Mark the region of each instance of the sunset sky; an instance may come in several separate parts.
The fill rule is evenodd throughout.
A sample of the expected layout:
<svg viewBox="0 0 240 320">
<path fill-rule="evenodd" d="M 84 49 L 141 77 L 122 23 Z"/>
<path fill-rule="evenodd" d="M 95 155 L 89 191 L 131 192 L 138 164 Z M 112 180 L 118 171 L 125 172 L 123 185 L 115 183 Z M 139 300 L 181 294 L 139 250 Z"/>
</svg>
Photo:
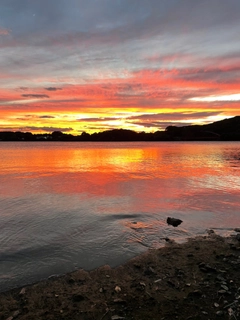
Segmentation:
<svg viewBox="0 0 240 320">
<path fill-rule="evenodd" d="M 91 133 L 116 128 L 122 128 L 148 132 L 163 130 L 169 125 L 202 124 L 240 115 L 240 0 L 58 0 L 0 0 L 0 131 L 30 131 L 34 133 L 60 130 L 65 133 L 80 134 L 84 131 Z"/>
</svg>

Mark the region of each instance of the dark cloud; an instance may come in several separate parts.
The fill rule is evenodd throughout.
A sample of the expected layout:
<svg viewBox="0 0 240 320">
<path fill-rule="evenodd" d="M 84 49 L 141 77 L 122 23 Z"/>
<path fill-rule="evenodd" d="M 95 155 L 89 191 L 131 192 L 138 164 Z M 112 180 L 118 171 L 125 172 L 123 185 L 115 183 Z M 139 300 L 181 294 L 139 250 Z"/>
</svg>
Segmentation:
<svg viewBox="0 0 240 320">
<path fill-rule="evenodd" d="M 203 118 L 211 116 L 215 116 L 220 114 L 220 112 L 193 112 L 185 113 L 187 112 L 181 113 L 176 113 L 164 113 L 148 114 L 144 114 L 136 116 L 132 116 L 127 118 L 129 120 L 151 120 L 149 121 L 155 120 L 153 121 L 162 120 L 162 121 L 169 120 L 175 121 L 173 120 L 179 120 L 196 119 Z"/>
<path fill-rule="evenodd" d="M 199 1 L 185 0 L 170 0 L 166 1 L 152 0 L 123 0 L 119 1 L 103 0 L 96 2 L 96 0 L 85 1 L 68 0 L 70 1 L 60 0 L 50 0 L 34 1 L 22 0 L 20 5 L 19 0 L 2 0 L 0 6 L 0 12 L 2 12 L 2 21 L 3 25 L 11 26 L 13 32 L 17 39 L 21 38 L 34 44 L 59 45 L 68 43 L 71 44 L 83 42 L 99 43 L 110 42 L 120 43 L 125 40 L 144 39 L 158 35 L 166 34 L 170 36 L 174 34 L 177 36 L 184 34 L 195 33 L 195 38 L 200 35 L 202 37 L 206 29 L 218 32 L 218 26 L 225 30 L 239 27 L 239 17 L 240 5 L 238 0 L 203 0 Z"/>
<path fill-rule="evenodd" d="M 73 130 L 72 128 L 67 128 L 53 127 L 41 126 L 43 127 L 31 126 L 27 126 L 23 127 L 20 127 L 19 130 L 22 131 L 29 131 L 33 132 L 36 131 L 40 132 L 38 131 L 49 132 L 60 131 L 65 132 L 69 132 Z"/>
<path fill-rule="evenodd" d="M 158 128 L 161 130 L 165 129 L 166 127 L 170 125 L 179 126 L 183 126 L 195 124 L 198 122 L 198 119 L 206 119 L 211 116 L 216 116 L 221 114 L 220 110 L 219 112 L 202 112 L 176 113 L 172 113 L 144 114 L 137 116 L 128 117 L 126 121 L 127 123 L 145 127 L 146 128 Z"/>
<path fill-rule="evenodd" d="M 53 119 L 56 117 L 52 116 L 44 115 L 43 116 L 39 116 L 40 119 Z"/>
<path fill-rule="evenodd" d="M 53 119 L 56 117 L 47 115 L 40 116 L 34 115 L 26 115 L 23 117 L 18 117 L 17 120 L 28 121 L 32 119 L 36 120 L 37 119 Z"/>
<path fill-rule="evenodd" d="M 22 97 L 35 98 L 49 98 L 49 96 L 44 94 L 22 94 Z"/>
<path fill-rule="evenodd" d="M 53 91 L 62 90 L 62 88 L 52 87 L 49 87 L 47 88 L 44 89 L 48 91 Z"/>
<path fill-rule="evenodd" d="M 73 129 L 69 127 L 69 128 L 51 127 L 44 126 L 40 127 L 34 126 L 24 126 L 20 127 L 14 126 L 3 126 L 5 127 L 1 127 L 1 131 L 18 131 L 27 132 L 29 131 L 35 133 L 33 132 L 38 132 L 40 131 L 48 133 L 55 132 L 53 131 L 71 132 L 72 130 Z"/>
</svg>

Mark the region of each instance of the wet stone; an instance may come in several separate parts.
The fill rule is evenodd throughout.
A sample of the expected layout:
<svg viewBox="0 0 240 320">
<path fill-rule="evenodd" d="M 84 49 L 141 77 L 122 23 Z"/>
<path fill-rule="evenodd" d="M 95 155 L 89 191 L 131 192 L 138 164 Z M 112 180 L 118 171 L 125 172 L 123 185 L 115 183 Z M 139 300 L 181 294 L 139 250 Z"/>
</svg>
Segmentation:
<svg viewBox="0 0 240 320">
<path fill-rule="evenodd" d="M 24 295 L 26 292 L 26 288 L 22 288 L 19 294 L 22 295 Z"/>
<path fill-rule="evenodd" d="M 224 289 L 220 290 L 217 292 L 220 294 L 225 294 L 226 292 L 226 290 L 222 290 Z"/>
<path fill-rule="evenodd" d="M 229 289 L 226 285 L 221 285 L 221 288 L 225 290 L 226 291 L 230 290 Z"/>
<path fill-rule="evenodd" d="M 125 318 L 117 315 L 113 315 L 111 318 L 111 320 L 120 320 L 125 319 Z"/>
</svg>

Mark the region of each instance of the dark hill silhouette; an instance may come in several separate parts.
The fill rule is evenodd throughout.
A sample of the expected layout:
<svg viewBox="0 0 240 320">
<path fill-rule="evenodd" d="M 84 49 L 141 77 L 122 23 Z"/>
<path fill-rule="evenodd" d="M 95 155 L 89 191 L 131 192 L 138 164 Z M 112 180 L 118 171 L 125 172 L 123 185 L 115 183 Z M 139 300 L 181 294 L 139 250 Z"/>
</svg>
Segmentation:
<svg viewBox="0 0 240 320">
<path fill-rule="evenodd" d="M 0 132 L 0 141 L 218 141 L 240 141 L 240 116 L 235 116 L 237 117 L 230 118 L 204 125 L 192 125 L 179 127 L 175 126 L 169 126 L 163 131 L 157 131 L 153 133 L 139 132 L 141 133 L 125 129 L 116 129 L 90 134 L 84 132 L 78 136 L 74 136 L 70 134 L 66 134 L 60 131 L 55 131 L 51 133 L 37 134 L 33 134 L 30 132 Z"/>
<path fill-rule="evenodd" d="M 237 117 L 230 118 L 204 125 L 193 125 L 180 127 L 172 126 L 167 126 L 166 131 L 169 136 L 170 140 L 181 140 L 185 141 L 192 140 L 210 140 L 208 141 L 219 140 L 223 141 L 226 140 L 231 140 L 240 141 L 240 116 L 235 116 Z"/>
</svg>

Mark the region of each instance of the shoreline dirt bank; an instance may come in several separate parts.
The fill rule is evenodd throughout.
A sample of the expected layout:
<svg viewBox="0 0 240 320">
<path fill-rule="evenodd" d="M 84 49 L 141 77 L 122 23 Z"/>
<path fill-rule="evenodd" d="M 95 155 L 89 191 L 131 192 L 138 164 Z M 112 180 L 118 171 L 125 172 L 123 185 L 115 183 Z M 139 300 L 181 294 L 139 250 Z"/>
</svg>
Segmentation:
<svg viewBox="0 0 240 320">
<path fill-rule="evenodd" d="M 169 240 L 164 248 L 149 250 L 145 253 L 116 268 L 105 266 L 92 271 L 79 270 L 63 276 L 53 278 L 25 287 L 11 290 L 0 294 L 0 320 L 47 319 L 82 320 L 116 320 L 120 319 L 149 320 L 159 319 L 163 320 L 182 319 L 240 319 L 240 238 L 238 234 L 228 238 L 221 237 L 212 232 L 208 236 L 189 239 L 185 244 L 177 244 Z"/>
</svg>

